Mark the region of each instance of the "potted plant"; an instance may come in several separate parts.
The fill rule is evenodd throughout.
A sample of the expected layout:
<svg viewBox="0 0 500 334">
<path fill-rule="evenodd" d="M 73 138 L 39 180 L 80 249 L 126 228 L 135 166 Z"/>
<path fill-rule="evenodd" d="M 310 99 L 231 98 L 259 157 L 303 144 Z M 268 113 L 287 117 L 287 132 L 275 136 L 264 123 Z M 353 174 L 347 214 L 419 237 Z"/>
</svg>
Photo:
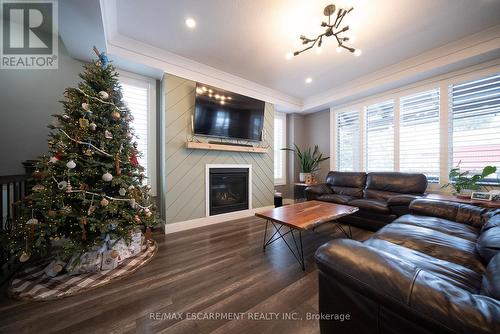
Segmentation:
<svg viewBox="0 0 500 334">
<path fill-rule="evenodd" d="M 487 177 L 492 174 L 496 172 L 497 168 L 493 166 L 485 166 L 480 174 L 475 174 L 471 175 L 470 171 L 460 172 L 460 161 L 456 167 L 451 169 L 449 173 L 449 178 L 450 182 L 442 186 L 442 188 L 451 187 L 455 190 L 453 194 L 458 197 L 465 198 L 470 198 L 473 191 L 479 190 L 483 187 L 480 183 Z"/>
<path fill-rule="evenodd" d="M 319 165 L 321 162 L 329 159 L 329 157 L 323 157 L 322 153 L 319 150 L 318 145 L 315 145 L 312 151 L 310 147 L 305 150 L 301 151 L 298 146 L 294 144 L 295 149 L 289 148 L 283 148 L 282 150 L 290 151 L 295 153 L 298 159 L 300 168 L 299 180 L 302 182 L 311 183 L 312 178 L 312 174 L 316 172 L 320 169 Z"/>
</svg>

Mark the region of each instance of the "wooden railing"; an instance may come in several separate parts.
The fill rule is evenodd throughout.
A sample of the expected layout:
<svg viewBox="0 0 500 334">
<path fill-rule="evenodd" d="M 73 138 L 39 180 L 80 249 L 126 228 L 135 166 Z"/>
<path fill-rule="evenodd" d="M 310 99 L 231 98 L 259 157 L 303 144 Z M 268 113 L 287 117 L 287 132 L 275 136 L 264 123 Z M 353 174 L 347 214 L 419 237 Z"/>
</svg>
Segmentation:
<svg viewBox="0 0 500 334">
<path fill-rule="evenodd" d="M 23 199 L 27 194 L 27 186 L 29 175 L 11 175 L 9 176 L 0 176 L 0 230 L 7 230 L 11 228 L 16 216 L 16 208 L 15 204 Z"/>
</svg>

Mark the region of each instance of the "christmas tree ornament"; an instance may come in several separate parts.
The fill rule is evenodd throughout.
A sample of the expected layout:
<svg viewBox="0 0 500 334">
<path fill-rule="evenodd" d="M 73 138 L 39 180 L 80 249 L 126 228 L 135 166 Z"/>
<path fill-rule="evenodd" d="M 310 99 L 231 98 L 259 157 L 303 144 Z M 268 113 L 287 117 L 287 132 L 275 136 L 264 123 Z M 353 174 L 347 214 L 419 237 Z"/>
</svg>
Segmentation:
<svg viewBox="0 0 500 334">
<path fill-rule="evenodd" d="M 140 223 L 141 221 L 140 217 L 138 215 L 134 215 L 134 220 L 136 223 Z"/>
<path fill-rule="evenodd" d="M 49 163 L 50 163 L 54 164 L 58 162 L 60 160 L 55 156 L 54 156 L 49 159 Z"/>
<path fill-rule="evenodd" d="M 93 151 L 89 148 L 85 149 L 84 148 L 83 152 L 85 156 L 87 156 L 91 157 L 93 155 Z"/>
<path fill-rule="evenodd" d="M 115 112 L 114 110 L 111 114 L 112 119 L 114 119 L 116 121 L 120 119 L 121 117 L 120 113 L 119 112 L 115 110 Z"/>
<path fill-rule="evenodd" d="M 89 189 L 89 185 L 85 183 L 80 183 L 79 189 L 81 190 L 85 190 L 84 191 Z"/>
<path fill-rule="evenodd" d="M 94 131 L 98 128 L 97 127 L 96 123 L 92 122 L 89 126 L 92 131 Z"/>
<path fill-rule="evenodd" d="M 47 215 L 52 218 L 56 216 L 57 212 L 54 210 L 48 210 Z"/>
<path fill-rule="evenodd" d="M 130 159 L 129 159 L 132 166 L 133 167 L 137 167 L 139 165 L 138 161 L 135 151 L 135 149 L 130 156 Z"/>
<path fill-rule="evenodd" d="M 19 258 L 19 261 L 23 263 L 29 260 L 31 256 L 27 251 L 23 251 Z"/>
<path fill-rule="evenodd" d="M 45 190 L 46 189 L 45 186 L 41 185 L 42 184 L 38 184 L 32 187 L 32 191 L 36 192 L 40 192 Z"/>
<path fill-rule="evenodd" d="M 74 160 L 69 160 L 71 161 L 67 162 L 66 167 L 69 169 L 74 169 L 76 166 L 76 162 L 75 164 Z"/>
<path fill-rule="evenodd" d="M 115 171 L 116 175 L 120 176 L 121 174 L 121 170 L 120 165 L 121 159 L 120 161 L 119 155 L 120 154 L 116 153 L 114 159 L 115 167 Z"/>
<path fill-rule="evenodd" d="M 60 151 L 58 151 L 54 157 L 59 161 L 60 159 L 61 161 L 62 156 L 62 152 Z"/>
<path fill-rule="evenodd" d="M 87 211 L 87 213 L 89 216 L 93 214 L 95 212 L 96 208 L 96 206 L 92 205 L 91 205 Z"/>
<path fill-rule="evenodd" d="M 119 191 L 119 195 L 121 196 L 125 196 L 126 194 L 126 189 L 124 188 L 120 188 Z"/>
<path fill-rule="evenodd" d="M 98 93 L 100 98 L 106 100 L 109 98 L 109 94 L 108 93 L 104 91 L 101 91 Z"/>
<path fill-rule="evenodd" d="M 71 193 L 72 191 L 72 187 L 69 179 L 67 182 L 66 189 L 66 193 Z"/>
<path fill-rule="evenodd" d="M 88 119 L 84 118 L 80 118 L 79 120 L 79 124 L 81 128 L 87 128 L 89 125 L 90 124 Z"/>
<path fill-rule="evenodd" d="M 36 170 L 32 173 L 32 177 L 35 179 L 40 179 L 44 178 L 41 176 L 43 176 L 42 172 L 38 171 L 40 170 Z"/>
<path fill-rule="evenodd" d="M 130 202 L 130 206 L 132 209 L 136 209 L 137 207 L 136 200 L 134 199 L 130 199 L 129 204 Z"/>
<path fill-rule="evenodd" d="M 152 214 L 152 213 L 149 208 L 145 208 L 144 211 L 146 217 L 150 217 Z"/>
<path fill-rule="evenodd" d="M 112 174 L 111 174 L 108 172 L 104 173 L 102 176 L 102 180 L 106 182 L 108 182 L 112 181 L 113 177 Z"/>
<path fill-rule="evenodd" d="M 129 191 L 133 190 L 136 188 L 132 185 L 131 184 L 128 188 Z"/>
<path fill-rule="evenodd" d="M 71 213 L 72 211 L 72 207 L 68 205 L 63 206 L 60 210 L 61 214 L 67 215 Z"/>
<path fill-rule="evenodd" d="M 66 189 L 67 185 L 67 182 L 63 180 L 63 181 L 58 182 L 58 188 L 59 190 L 63 190 Z"/>
<path fill-rule="evenodd" d="M 88 103 L 85 102 L 81 104 L 81 106 L 85 111 L 89 111 L 90 109 L 90 107 Z"/>
<path fill-rule="evenodd" d="M 105 138 L 108 139 L 113 139 L 113 136 L 111 132 L 107 130 L 105 130 Z"/>
<path fill-rule="evenodd" d="M 63 114 L 62 117 L 64 120 L 69 120 L 70 118 L 70 116 L 66 114 Z"/>
<path fill-rule="evenodd" d="M 104 207 L 108 206 L 109 202 L 106 198 L 102 198 L 100 202 L 100 205 Z"/>
<path fill-rule="evenodd" d="M 28 225 L 37 225 L 39 223 L 38 219 L 34 218 L 29 219 L 26 223 Z"/>
</svg>

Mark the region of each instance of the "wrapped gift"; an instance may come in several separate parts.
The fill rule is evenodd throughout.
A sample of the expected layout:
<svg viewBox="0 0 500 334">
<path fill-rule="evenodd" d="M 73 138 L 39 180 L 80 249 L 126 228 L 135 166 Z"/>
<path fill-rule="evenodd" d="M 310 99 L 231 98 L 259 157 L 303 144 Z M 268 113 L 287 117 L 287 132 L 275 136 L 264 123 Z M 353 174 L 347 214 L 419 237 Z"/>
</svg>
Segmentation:
<svg viewBox="0 0 500 334">
<path fill-rule="evenodd" d="M 102 259 L 101 270 L 105 271 L 106 270 L 110 270 L 115 269 L 118 265 L 119 261 L 119 255 L 117 251 L 115 250 L 107 250 L 109 251 L 105 251 L 102 255 Z"/>
<path fill-rule="evenodd" d="M 128 258 L 132 256 L 129 247 L 123 239 L 121 239 L 117 241 L 115 240 L 110 240 L 110 246 L 112 251 L 116 251 L 118 254 L 118 263 L 119 263 Z"/>
<path fill-rule="evenodd" d="M 131 256 L 134 256 L 140 253 L 142 248 L 141 248 L 143 237 L 142 233 L 140 231 L 132 233 L 131 240 L 131 242 L 129 246 L 129 250 L 131 254 Z"/>
<path fill-rule="evenodd" d="M 98 251 L 91 251 L 84 254 L 80 256 L 73 256 L 70 260 L 67 266 L 68 273 L 71 275 L 75 275 L 79 274 L 97 272 L 101 270 L 102 254 Z"/>
</svg>

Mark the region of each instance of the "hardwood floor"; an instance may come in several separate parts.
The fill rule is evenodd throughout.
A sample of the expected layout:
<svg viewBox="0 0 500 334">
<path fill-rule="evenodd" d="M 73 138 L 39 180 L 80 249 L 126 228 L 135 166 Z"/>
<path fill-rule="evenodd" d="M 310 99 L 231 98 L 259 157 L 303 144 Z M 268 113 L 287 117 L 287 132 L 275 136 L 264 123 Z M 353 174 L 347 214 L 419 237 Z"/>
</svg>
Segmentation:
<svg viewBox="0 0 500 334">
<path fill-rule="evenodd" d="M 333 225 L 324 224 L 313 232 L 306 232 L 303 236 L 306 271 L 302 272 L 299 265 L 284 243 L 280 240 L 268 246 L 265 253 L 261 252 L 265 221 L 252 217 L 168 235 L 154 234 L 160 248 L 151 263 L 125 279 L 77 296 L 49 302 L 28 302 L 9 299 L 5 296 L 6 286 L 2 287 L 0 305 L 0 333 L 215 333 L 319 333 L 319 323 L 315 320 L 305 320 L 306 313 L 317 313 L 317 271 L 313 259 L 314 251 L 322 244 L 334 238 L 344 237 Z M 353 238 L 360 240 L 368 237 L 372 233 L 352 227 Z M 240 320 L 218 319 L 194 319 L 193 312 L 199 317 L 240 316 Z M 284 315 L 302 317 L 302 321 L 281 319 Z M 277 315 L 278 320 L 265 320 L 264 316 L 274 319 Z"/>
</svg>

